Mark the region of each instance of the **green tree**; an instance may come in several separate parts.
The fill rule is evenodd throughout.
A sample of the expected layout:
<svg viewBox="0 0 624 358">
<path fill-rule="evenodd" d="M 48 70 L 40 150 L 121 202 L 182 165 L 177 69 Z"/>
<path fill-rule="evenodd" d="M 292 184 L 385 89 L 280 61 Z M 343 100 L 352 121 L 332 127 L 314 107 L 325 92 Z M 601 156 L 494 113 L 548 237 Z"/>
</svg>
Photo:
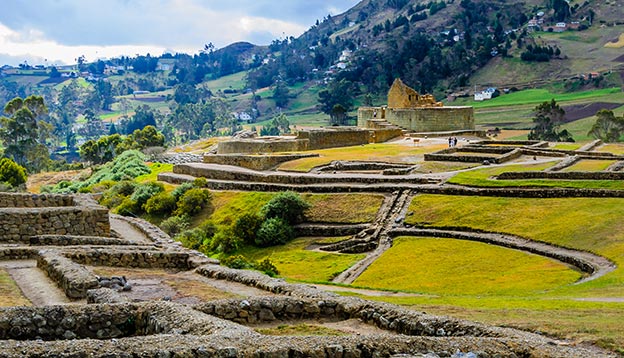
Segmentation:
<svg viewBox="0 0 624 358">
<path fill-rule="evenodd" d="M 328 88 L 320 91 L 319 94 L 319 109 L 330 116 L 330 123 L 333 125 L 340 125 L 345 124 L 344 121 L 346 118 L 346 113 L 353 109 L 353 101 L 354 87 L 353 83 L 345 79 L 338 81 L 333 81 Z"/>
<path fill-rule="evenodd" d="M 285 244 L 294 238 L 294 231 L 287 221 L 279 217 L 274 217 L 265 220 L 258 231 L 255 242 L 259 247 L 265 247 Z"/>
<path fill-rule="evenodd" d="M 17 187 L 21 185 L 26 183 L 27 177 L 25 168 L 16 163 L 12 160 L 8 158 L 2 158 L 0 161 L 0 182 L 6 183 L 12 187 Z"/>
<path fill-rule="evenodd" d="M 163 146 L 165 140 L 164 135 L 158 132 L 154 126 L 149 125 L 140 130 L 135 130 L 131 136 L 133 141 L 137 143 L 138 149 L 142 149 L 150 147 L 156 147 Z"/>
<path fill-rule="evenodd" d="M 273 98 L 277 107 L 281 108 L 285 108 L 288 103 L 289 99 L 289 89 L 284 81 L 279 80 L 275 85 L 273 91 Z"/>
<path fill-rule="evenodd" d="M 248 244 L 253 244 L 255 241 L 257 232 L 261 226 L 263 220 L 259 215 L 251 213 L 247 213 L 238 217 L 235 222 L 232 229 L 234 234 Z"/>
<path fill-rule="evenodd" d="M 0 138 L 2 141 L 5 149 L 4 156 L 10 158 L 18 164 L 32 171 L 39 171 L 45 167 L 49 158 L 49 154 L 45 142 L 45 138 L 40 131 L 43 126 L 43 118 L 48 112 L 47 108 L 42 97 L 38 96 L 30 96 L 25 99 L 19 97 L 15 98 L 6 104 L 4 112 L 10 116 L 0 118 Z"/>
<path fill-rule="evenodd" d="M 102 164 L 111 161 L 118 153 L 117 147 L 125 140 L 118 134 L 100 137 L 98 140 L 90 140 L 84 143 L 79 149 L 81 158 L 85 161 L 95 164 Z"/>
<path fill-rule="evenodd" d="M 624 116 L 620 117 L 616 117 L 612 111 L 603 109 L 596 113 L 597 119 L 588 134 L 605 142 L 618 142 L 624 132 Z"/>
<path fill-rule="evenodd" d="M 561 141 L 568 142 L 573 142 L 574 140 L 571 135 L 566 129 L 559 131 L 559 126 L 564 122 L 565 111 L 553 99 L 549 102 L 545 102 L 539 105 L 535 108 L 533 121 L 535 125 L 528 135 L 529 140 Z"/>
<path fill-rule="evenodd" d="M 296 224 L 304 219 L 304 213 L 310 206 L 306 201 L 302 199 L 300 195 L 291 191 L 279 193 L 270 200 L 262 207 L 261 211 L 264 215 L 266 219 L 277 218 L 283 219 L 290 224 Z"/>
</svg>

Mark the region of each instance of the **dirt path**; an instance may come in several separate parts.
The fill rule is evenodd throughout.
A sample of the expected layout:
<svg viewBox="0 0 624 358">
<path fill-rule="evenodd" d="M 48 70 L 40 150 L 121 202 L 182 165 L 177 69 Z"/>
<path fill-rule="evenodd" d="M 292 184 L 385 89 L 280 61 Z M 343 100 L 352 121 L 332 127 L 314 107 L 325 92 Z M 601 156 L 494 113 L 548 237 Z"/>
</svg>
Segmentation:
<svg viewBox="0 0 624 358">
<path fill-rule="evenodd" d="M 400 191 L 395 195 L 393 195 L 391 203 L 388 210 L 383 213 L 385 214 L 377 224 L 377 229 L 372 236 L 374 238 L 379 238 L 377 247 L 373 251 L 368 253 L 366 257 L 333 279 L 332 282 L 336 283 L 351 284 L 375 261 L 386 251 L 392 247 L 392 238 L 386 234 L 397 222 L 401 222 L 404 218 L 412 198 L 410 191 Z"/>
<path fill-rule="evenodd" d="M 35 260 L 20 260 L 18 261 L 4 261 L 0 262 L 0 266 L 4 267 L 18 286 L 26 298 L 29 299 L 34 306 L 61 305 L 76 303 L 84 303 L 84 301 L 72 301 L 67 298 L 62 290 L 56 286 L 44 272 L 37 268 L 37 264 Z"/>
<path fill-rule="evenodd" d="M 117 233 L 119 237 L 142 244 L 147 243 L 153 243 L 145 234 L 128 222 L 114 217 L 115 216 L 110 216 L 110 224 L 111 230 Z"/>
</svg>

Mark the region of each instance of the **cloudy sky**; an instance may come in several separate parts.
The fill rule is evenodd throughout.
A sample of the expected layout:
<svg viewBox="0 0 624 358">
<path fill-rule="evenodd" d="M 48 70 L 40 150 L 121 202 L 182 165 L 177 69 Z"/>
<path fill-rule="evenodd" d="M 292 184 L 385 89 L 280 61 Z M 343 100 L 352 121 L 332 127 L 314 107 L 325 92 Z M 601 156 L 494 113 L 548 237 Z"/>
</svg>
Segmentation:
<svg viewBox="0 0 624 358">
<path fill-rule="evenodd" d="M 2 0 L 0 4 L 0 64 L 16 65 L 25 61 L 31 64 L 48 64 L 74 63 L 77 57 L 84 55 L 88 61 L 122 55 L 146 54 L 159 55 L 166 51 L 194 53 L 211 41 L 218 48 L 237 41 L 246 41 L 261 45 L 268 44 L 274 39 L 286 36 L 297 36 L 328 14 L 336 15 L 354 6 L 360 0 Z"/>
</svg>

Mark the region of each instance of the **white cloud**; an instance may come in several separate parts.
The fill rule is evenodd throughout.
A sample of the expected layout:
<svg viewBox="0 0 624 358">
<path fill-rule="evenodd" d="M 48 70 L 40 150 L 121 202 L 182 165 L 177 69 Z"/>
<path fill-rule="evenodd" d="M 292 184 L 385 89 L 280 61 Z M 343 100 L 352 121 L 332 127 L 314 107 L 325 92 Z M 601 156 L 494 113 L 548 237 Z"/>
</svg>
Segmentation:
<svg viewBox="0 0 624 358">
<path fill-rule="evenodd" d="M 336 14 L 355 4 L 358 0 L 237 0 L 233 1 L 213 0 L 93 0 L 40 0 L 36 1 L 2 0 L 2 10 L 0 14 L 0 54 L 5 58 L 45 58 L 51 61 L 73 62 L 78 56 L 85 55 L 88 61 L 98 58 L 150 53 L 157 56 L 166 50 L 191 53 L 196 52 L 209 42 L 220 48 L 236 41 L 247 41 L 262 45 L 282 36 L 298 36 L 313 24 L 315 19 L 325 17 L 327 13 Z"/>
</svg>

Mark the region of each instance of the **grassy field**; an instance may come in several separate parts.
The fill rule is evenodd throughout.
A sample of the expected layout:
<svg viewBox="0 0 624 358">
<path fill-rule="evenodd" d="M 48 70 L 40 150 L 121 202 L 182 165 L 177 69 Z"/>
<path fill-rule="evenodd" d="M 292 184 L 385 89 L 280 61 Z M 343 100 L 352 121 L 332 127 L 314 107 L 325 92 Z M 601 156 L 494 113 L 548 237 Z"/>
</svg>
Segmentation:
<svg viewBox="0 0 624 358">
<path fill-rule="evenodd" d="M 337 160 L 349 160 L 382 161 L 394 163 L 414 164 L 423 161 L 424 154 L 440 150 L 448 146 L 444 144 L 426 146 L 418 146 L 402 143 L 380 143 L 357 146 L 338 148 L 332 148 L 312 151 L 318 153 L 321 157 L 304 158 L 282 164 L 279 168 L 280 170 L 306 172 L 315 167 L 328 164 L 332 161 Z"/>
<path fill-rule="evenodd" d="M 30 306 L 30 301 L 23 296 L 19 288 L 13 280 L 5 269 L 0 268 L 0 307 L 23 306 Z"/>
<path fill-rule="evenodd" d="M 304 194 L 303 196 L 306 201 L 311 204 L 311 208 L 306 211 L 306 220 L 312 222 L 343 223 L 369 223 L 374 220 L 385 197 L 380 194 Z"/>
<path fill-rule="evenodd" d="M 236 73 L 214 80 L 208 81 L 205 84 L 209 89 L 213 91 L 229 89 L 242 90 L 245 84 L 244 79 L 246 75 L 245 71 L 240 72 Z"/>
<path fill-rule="evenodd" d="M 611 165 L 617 161 L 611 160 L 582 160 L 562 170 L 565 172 L 576 171 L 603 171 L 607 169 Z"/>
<path fill-rule="evenodd" d="M 537 288 L 544 282 L 536 281 L 529 287 L 506 293 L 491 280 L 474 286 L 494 287 L 493 295 L 484 294 L 468 284 L 477 282 L 485 274 L 478 270 L 470 271 L 470 267 L 484 267 L 492 261 L 507 265 L 508 253 L 501 253 L 502 260 L 487 247 L 474 251 L 470 248 L 474 243 L 457 242 L 449 245 L 442 240 L 424 239 L 400 239 L 397 244 L 406 249 L 395 255 L 412 255 L 408 252 L 419 250 L 414 270 L 425 270 L 419 274 L 431 277 L 440 272 L 447 272 L 449 276 L 423 282 L 417 290 L 433 294 L 411 297 L 366 297 L 409 306 L 432 313 L 446 314 L 493 324 L 511 326 L 544 332 L 553 336 L 597 343 L 605 347 L 624 353 L 624 325 L 621 320 L 624 308 L 624 224 L 621 219 L 624 215 L 624 199 L 599 198 L 533 199 L 420 195 L 413 200 L 410 209 L 415 214 L 407 218 L 408 223 L 435 227 L 458 226 L 509 233 L 575 249 L 590 251 L 608 258 L 619 266 L 615 271 L 593 281 L 571 285 L 575 272 L 568 270 L 554 272 L 554 285 L 549 288 Z M 452 284 L 455 273 L 466 274 L 464 282 L 457 282 L 465 290 L 456 290 Z M 386 264 L 386 277 L 406 275 L 405 268 L 398 267 L 395 272 L 388 272 L 389 261 Z M 473 258 L 470 263 L 455 257 L 458 250 Z M 390 253 L 386 260 L 396 260 Z M 415 283 L 421 279 L 414 274 Z M 529 260 L 520 260 L 522 266 Z M 410 283 L 395 284 L 404 287 Z M 473 257 L 482 253 L 483 257 Z M 375 285 L 374 281 L 365 285 Z"/>
<path fill-rule="evenodd" d="M 609 143 L 601 146 L 596 149 L 596 151 L 603 152 L 607 152 L 612 153 L 618 155 L 624 155 L 624 144 L 618 143 Z"/>
<path fill-rule="evenodd" d="M 280 275 L 291 280 L 310 282 L 328 282 L 337 275 L 365 257 L 365 254 L 340 254 L 306 250 L 306 247 L 318 241 L 318 238 L 308 238 L 297 238 L 286 245 L 267 248 L 263 248 L 247 247 L 237 253 L 253 260 L 262 260 L 268 257 L 279 270 Z"/>
<path fill-rule="evenodd" d="M 378 259 L 355 281 L 354 285 L 380 289 L 389 289 L 429 294 L 474 295 L 530 295 L 572 283 L 579 279 L 581 275 L 560 262 L 534 255 L 482 243 L 445 239 L 402 237 L 394 240 L 393 247 L 387 251 Z"/>
<path fill-rule="evenodd" d="M 552 187 L 610 189 L 624 189 L 624 182 L 617 180 L 543 180 L 539 179 L 515 180 L 497 180 L 490 178 L 505 172 L 541 171 L 553 165 L 554 162 L 530 164 L 516 164 L 481 168 L 460 172 L 448 180 L 447 183 L 478 187 Z"/>
</svg>

